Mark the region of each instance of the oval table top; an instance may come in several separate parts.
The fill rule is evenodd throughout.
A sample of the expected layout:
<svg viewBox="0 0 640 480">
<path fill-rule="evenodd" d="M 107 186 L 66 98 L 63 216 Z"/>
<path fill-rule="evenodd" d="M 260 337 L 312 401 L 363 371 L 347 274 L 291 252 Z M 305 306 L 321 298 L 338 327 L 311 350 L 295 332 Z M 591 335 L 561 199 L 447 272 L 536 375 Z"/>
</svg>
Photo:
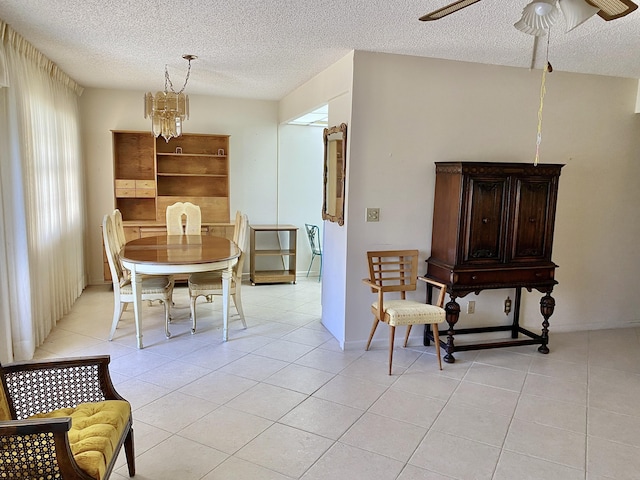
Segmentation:
<svg viewBox="0 0 640 480">
<path fill-rule="evenodd" d="M 234 242 L 222 237 L 207 235 L 164 235 L 136 239 L 126 243 L 120 253 L 120 258 L 125 261 L 137 264 L 172 265 L 190 265 L 207 263 L 222 262 L 240 257 L 240 249 Z"/>
</svg>

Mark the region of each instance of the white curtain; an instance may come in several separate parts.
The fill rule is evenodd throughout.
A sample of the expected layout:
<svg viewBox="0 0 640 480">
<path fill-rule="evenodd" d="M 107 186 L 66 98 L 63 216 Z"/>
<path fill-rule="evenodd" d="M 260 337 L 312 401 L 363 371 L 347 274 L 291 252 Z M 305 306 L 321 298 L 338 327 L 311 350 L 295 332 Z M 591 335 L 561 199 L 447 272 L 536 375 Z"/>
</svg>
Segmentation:
<svg viewBox="0 0 640 480">
<path fill-rule="evenodd" d="M 55 65 L 1 20 L 0 64 L 5 68 L 8 86 L 0 89 L 0 260 L 0 361 L 31 359 L 36 347 L 42 344 L 55 324 L 71 307 L 86 285 L 84 254 L 85 211 L 78 102 L 82 89 Z"/>
</svg>

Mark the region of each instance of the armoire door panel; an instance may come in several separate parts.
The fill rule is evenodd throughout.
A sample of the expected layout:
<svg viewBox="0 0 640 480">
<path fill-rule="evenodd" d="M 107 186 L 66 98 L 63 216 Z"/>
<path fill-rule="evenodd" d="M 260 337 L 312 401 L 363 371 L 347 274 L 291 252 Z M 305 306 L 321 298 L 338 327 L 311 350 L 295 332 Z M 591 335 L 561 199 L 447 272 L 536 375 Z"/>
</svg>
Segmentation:
<svg viewBox="0 0 640 480">
<path fill-rule="evenodd" d="M 514 215 L 515 221 L 514 232 L 513 249 L 511 253 L 513 262 L 531 259 L 539 260 L 545 258 L 548 252 L 546 242 L 548 231 L 548 220 L 551 186 L 549 180 L 533 180 L 519 177 L 516 181 L 516 198 Z"/>
<path fill-rule="evenodd" d="M 469 192 L 466 209 L 468 217 L 466 224 L 468 229 L 466 233 L 464 263 L 482 263 L 502 261 L 504 254 L 504 221 L 502 217 L 507 199 L 507 178 L 491 179 L 470 178 Z"/>
</svg>

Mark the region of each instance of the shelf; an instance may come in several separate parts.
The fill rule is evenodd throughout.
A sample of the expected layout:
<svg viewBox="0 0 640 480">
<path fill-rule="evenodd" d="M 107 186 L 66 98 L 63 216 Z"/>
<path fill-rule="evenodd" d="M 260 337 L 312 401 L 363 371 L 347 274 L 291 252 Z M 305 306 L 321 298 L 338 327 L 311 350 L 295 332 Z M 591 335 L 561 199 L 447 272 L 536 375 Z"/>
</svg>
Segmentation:
<svg viewBox="0 0 640 480">
<path fill-rule="evenodd" d="M 295 283 L 296 279 L 296 274 L 288 271 L 276 270 L 263 270 L 256 273 L 251 281 L 253 284 L 264 283 Z"/>
<path fill-rule="evenodd" d="M 282 249 L 277 249 L 271 250 L 261 249 L 259 250 L 255 250 L 254 254 L 256 255 L 254 256 L 282 256 L 295 255 L 296 253 L 295 249 L 290 250 Z"/>
<path fill-rule="evenodd" d="M 160 173 L 160 172 L 156 175 L 159 177 L 206 177 L 221 178 L 225 178 L 229 175 L 214 174 L 184 173 Z"/>
<path fill-rule="evenodd" d="M 224 176 L 228 175 L 229 171 L 227 157 L 195 156 L 164 155 L 158 154 L 157 163 L 157 169 L 158 175 L 171 174 L 217 175 Z"/>
<path fill-rule="evenodd" d="M 177 157 L 200 157 L 200 158 L 204 157 L 217 158 L 226 158 L 227 156 L 228 155 L 210 154 L 187 153 L 170 153 L 158 152 L 157 154 L 158 156 Z"/>
<path fill-rule="evenodd" d="M 121 212 L 123 217 L 128 220 L 139 221 L 148 221 L 155 220 L 156 212 L 156 203 L 155 198 L 137 198 L 117 198 L 117 205 Z"/>
</svg>

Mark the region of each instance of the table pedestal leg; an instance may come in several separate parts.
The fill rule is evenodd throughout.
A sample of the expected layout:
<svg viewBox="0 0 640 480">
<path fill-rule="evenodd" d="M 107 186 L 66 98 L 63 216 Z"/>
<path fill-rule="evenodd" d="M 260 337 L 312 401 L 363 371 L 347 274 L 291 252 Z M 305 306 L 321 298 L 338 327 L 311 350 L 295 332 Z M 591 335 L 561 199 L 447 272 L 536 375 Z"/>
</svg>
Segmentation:
<svg viewBox="0 0 640 480">
<path fill-rule="evenodd" d="M 228 341 L 228 329 L 229 307 L 229 303 L 230 285 L 232 273 L 232 267 L 230 266 L 222 271 L 222 289 L 223 293 L 222 298 L 223 303 L 222 307 L 223 315 L 223 341 Z"/>
<path fill-rule="evenodd" d="M 142 338 L 141 319 L 142 290 L 142 275 L 136 275 L 135 268 L 131 270 L 131 280 L 132 288 L 134 299 L 134 314 L 136 330 L 137 342 L 137 347 L 142 350 L 143 346 Z"/>
</svg>

